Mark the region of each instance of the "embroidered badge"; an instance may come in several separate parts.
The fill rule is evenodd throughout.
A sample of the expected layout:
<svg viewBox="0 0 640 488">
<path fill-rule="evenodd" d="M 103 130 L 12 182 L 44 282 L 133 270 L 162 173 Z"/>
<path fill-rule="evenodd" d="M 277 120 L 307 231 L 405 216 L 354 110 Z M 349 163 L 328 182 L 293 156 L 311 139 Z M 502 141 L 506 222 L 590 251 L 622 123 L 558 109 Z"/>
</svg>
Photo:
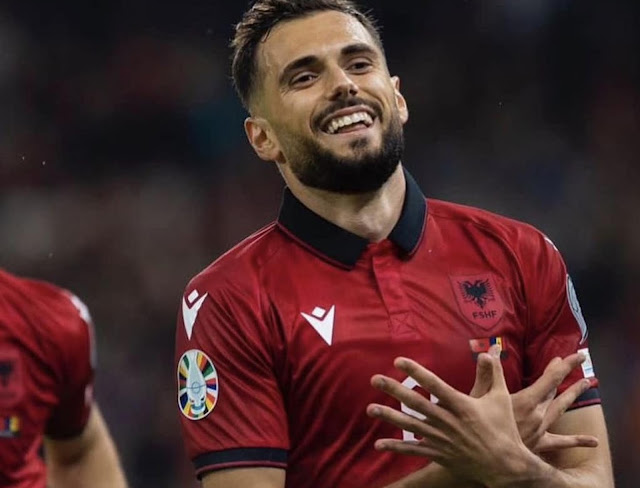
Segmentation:
<svg viewBox="0 0 640 488">
<path fill-rule="evenodd" d="M 203 352 L 195 348 L 184 353 L 178 363 L 177 377 L 178 383 L 178 404 L 182 413 L 190 420 L 198 420 L 207 416 L 216 405 L 219 394 L 219 385 L 217 372 L 211 359 Z"/>
<path fill-rule="evenodd" d="M 491 273 L 472 275 L 462 276 L 449 276 L 459 309 L 464 317 L 470 322 L 483 328 L 488 329 L 496 325 L 502 317 L 504 312 L 504 304 L 498 292 L 495 279 Z"/>
</svg>

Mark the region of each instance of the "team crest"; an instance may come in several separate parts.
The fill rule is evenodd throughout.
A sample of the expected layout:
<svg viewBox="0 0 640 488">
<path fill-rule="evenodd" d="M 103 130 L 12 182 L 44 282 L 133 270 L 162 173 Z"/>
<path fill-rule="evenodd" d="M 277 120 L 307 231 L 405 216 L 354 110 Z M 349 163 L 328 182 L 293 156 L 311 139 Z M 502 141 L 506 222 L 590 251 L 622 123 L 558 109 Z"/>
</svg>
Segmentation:
<svg viewBox="0 0 640 488">
<path fill-rule="evenodd" d="M 457 303 L 462 314 L 468 321 L 483 328 L 488 329 L 496 325 L 502 317 L 504 312 L 504 304 L 498 292 L 495 279 L 493 275 L 489 273 L 484 274 L 461 276 L 450 276 L 450 280 L 453 288 Z"/>
<path fill-rule="evenodd" d="M 12 407 L 22 399 L 24 392 L 24 387 L 22 373 L 22 366 L 21 357 L 19 351 L 12 347 L 3 346 L 0 346 L 0 407 L 7 408 Z"/>
<path fill-rule="evenodd" d="M 184 353 L 178 363 L 177 377 L 178 381 L 178 404 L 182 413 L 190 420 L 198 420 L 207 416 L 216 405 L 219 394 L 219 385 L 217 372 L 211 359 L 203 352 L 195 348 Z"/>
</svg>

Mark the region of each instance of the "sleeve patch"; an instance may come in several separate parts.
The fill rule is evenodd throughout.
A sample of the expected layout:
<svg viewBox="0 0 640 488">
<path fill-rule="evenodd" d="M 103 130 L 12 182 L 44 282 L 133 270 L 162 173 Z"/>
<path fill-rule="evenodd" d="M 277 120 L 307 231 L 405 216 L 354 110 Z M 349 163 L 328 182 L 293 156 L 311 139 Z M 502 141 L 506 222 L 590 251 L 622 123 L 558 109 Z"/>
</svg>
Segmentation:
<svg viewBox="0 0 640 488">
<path fill-rule="evenodd" d="M 568 303 L 569 303 L 571 310 L 579 326 L 582 335 L 581 336 L 580 345 L 587 339 L 588 333 L 586 322 L 582 313 L 581 307 L 578 300 L 574 285 L 569 275 L 567 273 L 567 281 L 566 286 Z"/>
<path fill-rule="evenodd" d="M 199 420 L 207 416 L 215 407 L 219 394 L 219 381 L 217 371 L 211 359 L 203 351 L 196 349 L 192 349 L 185 352 L 178 362 L 177 371 L 178 393 L 178 406 L 183 415 L 191 420 Z"/>
<path fill-rule="evenodd" d="M 591 378 L 595 377 L 595 374 L 592 360 L 588 348 L 583 348 L 585 349 L 580 349 L 576 352 L 584 354 L 585 360 L 581 365 L 584 377 L 585 378 Z"/>
</svg>

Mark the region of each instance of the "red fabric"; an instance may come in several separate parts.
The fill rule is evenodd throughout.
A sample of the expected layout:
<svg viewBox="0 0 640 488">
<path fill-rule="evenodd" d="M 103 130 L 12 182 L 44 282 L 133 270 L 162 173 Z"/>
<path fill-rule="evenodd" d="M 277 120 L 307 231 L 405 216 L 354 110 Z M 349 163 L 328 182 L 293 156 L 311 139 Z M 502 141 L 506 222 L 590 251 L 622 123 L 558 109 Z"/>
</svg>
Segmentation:
<svg viewBox="0 0 640 488">
<path fill-rule="evenodd" d="M 73 301 L 79 301 L 67 292 L 47 283 L 19 278 L 0 270 L 0 362 L 4 361 L 5 375 L 0 387 L 0 429 L 2 433 L 0 440 L 0 485 L 18 488 L 44 487 L 46 483 L 45 468 L 39 453 L 43 434 L 55 437 L 67 437 L 79 434 L 86 424 L 90 410 L 90 391 L 94 374 L 91 362 L 91 327 L 81 316 Z M 7 390 L 17 389 L 22 392 L 18 395 L 5 395 Z"/>
<path fill-rule="evenodd" d="M 581 332 L 567 302 L 565 267 L 557 250 L 533 227 L 478 210 L 429 199 L 426 228 L 422 241 L 413 256 L 403 256 L 389 240 L 370 245 L 352 270 L 329 263 L 274 224 L 244 241 L 192 280 L 183 298 L 206 295 L 189 340 L 181 312 L 177 322 L 176 363 L 187 350 L 200 349 L 212 359 L 218 374 L 217 404 L 207 416 L 196 421 L 180 415 L 188 452 L 192 459 L 233 449 L 262 447 L 288 450 L 286 487 L 297 488 L 338 486 L 344 488 L 382 486 L 420 468 L 426 460 L 375 452 L 373 442 L 382 437 L 403 438 L 399 430 L 366 417 L 365 408 L 371 401 L 398 407 L 393 400 L 370 387 L 370 376 L 379 372 L 402 380 L 406 379 L 391 365 L 396 356 L 410 356 L 465 393 L 473 386 L 478 345 L 500 341 L 507 384 L 515 392 L 535 380 L 554 356 L 566 356 L 588 346 L 580 343 Z M 335 306 L 332 342 L 330 346 L 301 314 L 311 315 L 317 306 L 326 312 Z M 235 465 L 272 466 L 266 458 L 262 460 L 236 460 Z M 234 465 L 212 463 L 198 468 L 200 472 Z M 581 376 L 580 368 L 564 384 L 561 390 Z"/>
</svg>

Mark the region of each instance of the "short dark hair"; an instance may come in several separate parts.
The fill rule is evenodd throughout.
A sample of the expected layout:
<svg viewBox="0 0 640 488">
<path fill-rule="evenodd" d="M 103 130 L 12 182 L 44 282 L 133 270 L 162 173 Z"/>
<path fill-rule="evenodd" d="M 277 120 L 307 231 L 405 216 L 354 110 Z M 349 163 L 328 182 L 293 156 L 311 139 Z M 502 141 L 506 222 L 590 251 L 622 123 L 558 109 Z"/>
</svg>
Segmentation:
<svg viewBox="0 0 640 488">
<path fill-rule="evenodd" d="M 248 109 L 258 76 L 258 69 L 256 53 L 259 43 L 278 23 L 307 16 L 315 12 L 331 10 L 340 12 L 353 16 L 365 27 L 381 50 L 383 49 L 380 33 L 376 22 L 369 12 L 362 11 L 352 0 L 257 0 L 244 14 L 241 20 L 235 27 L 235 34 L 230 44 L 233 50 L 232 67 L 232 76 L 235 88 L 244 106 Z"/>
</svg>

